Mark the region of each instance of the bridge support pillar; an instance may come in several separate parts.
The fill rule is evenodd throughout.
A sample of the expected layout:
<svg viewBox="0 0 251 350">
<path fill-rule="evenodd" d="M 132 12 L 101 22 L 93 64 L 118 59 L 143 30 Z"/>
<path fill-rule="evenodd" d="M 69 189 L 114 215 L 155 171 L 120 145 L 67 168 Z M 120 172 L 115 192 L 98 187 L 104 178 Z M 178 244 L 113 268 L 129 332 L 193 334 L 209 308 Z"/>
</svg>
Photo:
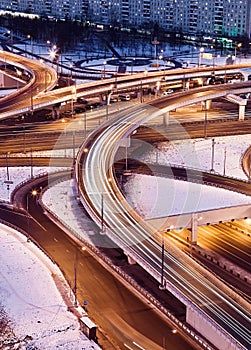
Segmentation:
<svg viewBox="0 0 251 350">
<path fill-rule="evenodd" d="M 163 125 L 165 126 L 169 125 L 170 113 L 171 112 L 165 112 L 163 115 Z"/>
<path fill-rule="evenodd" d="M 212 105 L 212 100 L 205 100 L 207 101 L 202 101 L 201 104 L 201 109 L 204 110 L 210 110 Z"/>
<path fill-rule="evenodd" d="M 99 98 L 100 104 L 103 104 L 104 102 L 103 95 L 101 94 L 99 94 Z"/>
<path fill-rule="evenodd" d="M 212 106 L 212 100 L 210 99 L 211 100 L 206 100 L 205 105 L 206 110 L 210 110 Z"/>
<path fill-rule="evenodd" d="M 4 74 L 0 74 L 0 85 L 1 87 L 5 87 Z"/>
<path fill-rule="evenodd" d="M 242 349 L 243 347 L 235 342 L 233 340 L 230 336 L 223 333 L 221 327 L 214 322 L 210 322 L 210 318 L 204 315 L 196 310 L 191 306 L 186 306 L 186 322 L 195 329 L 199 333 L 202 335 L 218 349 L 227 350 L 233 350 Z"/>
<path fill-rule="evenodd" d="M 239 120 L 244 120 L 245 116 L 245 105 L 239 105 Z"/>
<path fill-rule="evenodd" d="M 136 262 L 131 256 L 127 255 L 128 262 L 131 266 L 132 265 L 136 264 Z"/>
<path fill-rule="evenodd" d="M 197 213 L 193 213 L 191 219 L 191 233 L 190 242 L 191 244 L 195 244 L 197 243 L 198 233 L 198 215 Z"/>
</svg>

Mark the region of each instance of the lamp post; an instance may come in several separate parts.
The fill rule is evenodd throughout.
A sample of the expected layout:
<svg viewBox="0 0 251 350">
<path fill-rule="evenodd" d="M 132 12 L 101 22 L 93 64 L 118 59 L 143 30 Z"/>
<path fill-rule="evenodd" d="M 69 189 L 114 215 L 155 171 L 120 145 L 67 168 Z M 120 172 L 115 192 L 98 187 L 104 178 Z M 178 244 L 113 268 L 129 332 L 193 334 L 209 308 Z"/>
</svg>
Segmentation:
<svg viewBox="0 0 251 350">
<path fill-rule="evenodd" d="M 8 159 L 9 154 L 7 151 L 6 156 L 6 174 L 7 180 L 4 181 L 4 182 L 7 186 L 8 195 L 8 199 L 9 199 L 9 195 L 10 185 L 13 184 L 13 181 L 10 180 L 9 172 Z"/>
<path fill-rule="evenodd" d="M 201 65 L 202 57 L 202 55 L 204 51 L 204 47 L 201 47 L 199 51 L 198 63 L 198 67 L 202 66 Z"/>
<path fill-rule="evenodd" d="M 103 234 L 104 232 L 104 196 L 102 192 L 101 195 L 101 228 L 100 233 Z"/>
<path fill-rule="evenodd" d="M 70 69 L 70 80 L 68 80 L 68 84 L 70 87 L 72 80 L 72 72 L 73 64 L 72 63 L 69 65 Z"/>
<path fill-rule="evenodd" d="M 157 39 L 158 38 L 153 38 L 155 39 L 151 42 L 155 47 L 155 58 L 157 62 L 157 45 L 161 44 L 160 43 Z"/>
<path fill-rule="evenodd" d="M 36 189 L 35 189 L 30 192 L 32 193 L 27 193 L 26 198 L 26 211 L 27 217 L 26 215 L 27 221 L 27 242 L 31 241 L 30 240 L 30 224 L 29 207 L 29 196 L 36 197 L 38 193 Z"/>
<path fill-rule="evenodd" d="M 164 279 L 164 265 L 165 251 L 164 238 L 162 235 L 161 255 L 161 282 L 159 286 L 160 291 L 161 290 L 164 290 L 166 287 L 166 283 Z"/>
<path fill-rule="evenodd" d="M 32 151 L 32 147 L 30 150 L 30 174 L 32 180 L 33 178 L 33 164 Z"/>
<path fill-rule="evenodd" d="M 74 285 L 73 289 L 74 297 L 74 307 L 77 307 L 78 303 L 77 305 L 77 244 L 76 247 L 75 251 L 74 264 Z"/>
<path fill-rule="evenodd" d="M 207 137 L 207 106 L 205 102 L 205 108 L 204 123 L 204 139 L 208 138 Z"/>
<path fill-rule="evenodd" d="M 212 140 L 212 150 L 211 165 L 211 170 L 209 171 L 214 172 L 214 152 L 215 142 L 216 144 L 214 137 Z"/>
<path fill-rule="evenodd" d="M 19 70 L 17 70 L 17 77 L 18 75 L 17 84 L 17 89 L 19 89 L 19 79 L 21 78 L 22 72 Z"/>
<path fill-rule="evenodd" d="M 104 80 L 106 76 L 106 66 L 107 62 L 105 60 L 103 63 L 103 76 Z"/>
<path fill-rule="evenodd" d="M 86 139 L 87 133 L 87 118 L 86 113 L 86 109 L 85 107 L 84 114 L 84 139 Z"/>
<path fill-rule="evenodd" d="M 235 51 L 234 57 L 235 55 L 235 64 L 237 64 L 237 58 L 238 52 L 237 54 L 237 49 L 240 49 L 242 45 L 242 43 L 239 43 L 235 45 L 235 49 L 234 53 Z"/>
<path fill-rule="evenodd" d="M 131 62 L 131 74 L 133 74 L 133 70 L 135 61 L 135 58 L 133 58 L 133 60 Z"/>
<path fill-rule="evenodd" d="M 44 75 L 44 90 L 46 93 L 47 89 L 47 70 L 45 70 Z"/>
<path fill-rule="evenodd" d="M 27 36 L 28 41 L 29 40 L 30 40 L 31 52 L 32 57 L 33 55 L 33 44 L 32 37 L 29 33 Z M 25 43 L 25 55 L 27 55 L 27 51 L 26 42 Z"/>
<path fill-rule="evenodd" d="M 226 146 L 224 149 L 224 159 L 223 172 L 223 176 L 227 175 L 226 174 Z"/>
<path fill-rule="evenodd" d="M 74 109 L 74 101 L 76 101 L 76 87 L 75 85 L 72 89 L 72 93 L 71 104 L 71 116 L 73 119 Z"/>
<path fill-rule="evenodd" d="M 31 113 L 33 116 L 33 92 L 31 88 L 30 92 L 31 106 Z"/>
</svg>

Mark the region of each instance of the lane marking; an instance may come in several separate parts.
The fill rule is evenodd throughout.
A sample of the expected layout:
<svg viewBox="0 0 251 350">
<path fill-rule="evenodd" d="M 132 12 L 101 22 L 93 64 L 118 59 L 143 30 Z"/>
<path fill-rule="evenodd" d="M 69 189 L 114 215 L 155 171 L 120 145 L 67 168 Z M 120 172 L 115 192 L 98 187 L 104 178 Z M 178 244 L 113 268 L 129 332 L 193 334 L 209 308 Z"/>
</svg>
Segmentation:
<svg viewBox="0 0 251 350">
<path fill-rule="evenodd" d="M 146 349 L 142 347 L 134 341 L 133 340 L 133 344 L 142 350 L 144 350 Z"/>
</svg>

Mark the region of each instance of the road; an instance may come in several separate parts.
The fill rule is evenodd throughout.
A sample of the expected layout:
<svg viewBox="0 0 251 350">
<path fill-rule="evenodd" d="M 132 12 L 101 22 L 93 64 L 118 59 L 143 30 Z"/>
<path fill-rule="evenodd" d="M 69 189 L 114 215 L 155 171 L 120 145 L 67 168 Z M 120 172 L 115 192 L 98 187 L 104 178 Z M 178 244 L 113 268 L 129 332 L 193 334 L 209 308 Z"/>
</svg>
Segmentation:
<svg viewBox="0 0 251 350">
<path fill-rule="evenodd" d="M 230 225 L 222 224 L 215 224 L 205 228 L 200 227 L 199 234 L 198 243 L 199 245 L 217 253 L 219 255 L 226 258 L 229 261 L 245 270 L 251 274 L 251 263 L 250 259 L 251 253 L 251 242 L 250 237 L 244 234 L 239 232 L 233 227 L 229 224 Z"/>
<path fill-rule="evenodd" d="M 122 139 L 133 132 L 139 124 L 157 114 L 155 108 L 166 106 L 168 101 L 171 110 L 179 103 L 187 103 L 188 96 L 177 95 L 156 102 L 153 109 L 146 106 L 132 108 L 125 113 L 120 113 L 114 123 L 106 123 L 97 131 L 93 133 L 86 143 L 82 144 L 82 154 L 78 156 L 77 162 L 78 166 L 76 170 L 78 183 L 81 190 L 81 200 L 94 221 L 99 222 L 102 211 L 102 202 L 105 201 L 105 212 L 103 222 L 107 233 L 130 255 L 135 258 L 139 264 L 157 272 L 161 271 L 161 247 L 152 238 L 153 233 L 147 225 L 132 209 L 123 198 L 115 182 L 112 167 L 114 156 Z M 186 261 L 182 261 L 178 253 L 167 251 L 165 257 L 164 276 L 169 283 L 186 296 L 187 300 L 195 303 L 236 339 L 242 343 L 247 348 L 251 341 L 249 331 L 249 311 L 239 305 L 221 290 L 211 284 Z M 203 95 L 208 97 L 216 92 L 208 90 L 190 93 L 190 102 Z"/>
<path fill-rule="evenodd" d="M 169 350 L 191 350 L 195 348 L 178 333 L 172 333 L 173 327 L 162 317 L 157 313 L 152 306 L 144 302 L 107 270 L 85 249 L 80 246 L 76 247 L 76 243 L 63 231 L 49 220 L 43 213 L 35 198 L 29 194 L 34 187 L 38 188 L 47 186 L 47 180 L 42 179 L 35 184 L 28 185 L 16 194 L 15 201 L 16 206 L 25 209 L 21 212 L 7 209 L 1 206 L 0 217 L 23 229 L 37 242 L 57 264 L 73 288 L 74 282 L 74 261 L 76 261 L 77 298 L 81 305 L 87 300 L 87 309 L 91 318 L 98 324 L 98 343 L 106 349 L 129 349 L 138 350 L 139 348 L 133 342 L 146 349 L 159 350 L 163 349 L 163 341 L 167 342 Z M 27 202 L 26 191 L 29 195 L 28 204 L 29 213 L 28 222 L 26 212 Z M 175 303 L 173 297 L 165 296 L 170 303 Z M 120 265 L 123 260 L 119 259 Z"/>
<path fill-rule="evenodd" d="M 0 55 L 4 61 L 6 58 L 9 62 L 13 61 L 17 66 L 20 64 L 18 60 L 22 61 L 23 66 L 27 65 L 34 74 L 34 78 L 32 84 L 26 86 L 22 92 L 23 99 L 20 92 L 10 98 L 7 97 L 2 101 L 0 106 L 1 118 L 6 118 L 9 116 L 15 116 L 17 109 L 22 108 L 28 110 L 35 110 L 43 108 L 67 101 L 72 101 L 78 97 L 82 97 L 86 98 L 109 94 L 113 91 L 120 92 L 126 92 L 135 89 L 142 92 L 144 88 L 151 86 L 156 86 L 157 82 L 164 78 L 164 82 L 182 79 L 192 76 L 194 77 L 209 76 L 212 74 L 212 67 L 205 67 L 185 69 L 176 69 L 165 72 L 165 77 L 161 71 L 142 73 L 124 76 L 116 76 L 113 78 L 100 80 L 97 84 L 89 83 L 81 84 L 77 86 L 71 86 L 50 91 L 50 83 L 56 84 L 55 71 L 52 79 L 48 76 L 52 73 L 48 72 L 49 67 L 44 64 L 40 63 L 40 68 L 36 62 L 32 67 L 32 60 L 7 52 L 1 50 Z M 209 92 L 215 91 L 217 96 L 224 96 L 228 93 L 239 93 L 243 93 L 250 92 L 251 88 L 251 82 L 248 81 L 240 84 L 224 84 L 224 88 L 217 86 L 210 86 Z M 242 68 L 249 68 L 251 64 L 242 64 L 233 66 L 214 66 L 215 75 L 219 73 L 224 74 L 231 72 L 237 73 Z M 203 87 L 199 89 L 200 91 L 200 99 L 206 98 L 208 87 Z M 184 91 L 183 94 L 185 99 L 188 92 Z M 237 90 L 234 91 L 233 86 L 235 86 Z M 38 95 L 38 90 L 42 92 Z M 162 108 L 161 103 L 158 107 Z"/>
<path fill-rule="evenodd" d="M 5 51 L 0 51 L 0 56 L 4 62 L 11 63 L 18 67 L 23 68 L 30 72 L 32 77 L 28 84 L 22 88 L 17 90 L 16 92 L 1 98 L 0 105 L 1 119 L 3 118 L 3 114 L 10 111 L 10 109 L 20 109 L 28 106 L 32 111 L 35 104 L 36 98 L 41 91 L 48 90 L 52 89 L 56 84 L 57 78 L 55 70 L 43 63 L 39 61 L 33 60 Z"/>
</svg>

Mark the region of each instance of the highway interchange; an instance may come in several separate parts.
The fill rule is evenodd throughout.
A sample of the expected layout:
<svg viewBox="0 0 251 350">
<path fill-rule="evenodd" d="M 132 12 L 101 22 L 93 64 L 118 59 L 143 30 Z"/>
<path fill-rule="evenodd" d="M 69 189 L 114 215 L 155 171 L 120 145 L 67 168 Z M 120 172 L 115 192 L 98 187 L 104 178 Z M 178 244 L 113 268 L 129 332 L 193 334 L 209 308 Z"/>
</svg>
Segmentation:
<svg viewBox="0 0 251 350">
<path fill-rule="evenodd" d="M 105 197 L 106 215 L 104 221 L 106 230 L 114 234 L 119 231 L 119 237 L 112 237 L 116 240 L 118 239 L 126 253 L 128 247 L 134 247 L 133 252 L 128 249 L 128 254 L 135 254 L 143 260 L 143 264 L 148 263 L 153 270 L 160 271 L 161 257 L 160 245 L 152 239 L 152 233 L 139 216 L 131 210 L 121 194 L 114 178 L 113 167 L 113 158 L 120 145 L 121 139 L 132 133 L 141 123 L 156 114 L 162 114 L 157 109 L 165 107 L 167 111 L 174 109 L 179 101 L 183 105 L 188 104 L 186 95 L 189 92 L 164 98 L 147 105 L 141 106 L 140 111 L 137 106 L 130 108 L 127 113 L 121 112 L 111 120 L 105 122 L 82 146 L 83 152 L 78 155 L 80 167 L 77 172 L 77 177 L 79 182 L 84 206 L 88 202 L 86 210 L 100 223 L 101 203 L 101 193 Z M 229 297 L 217 289 L 217 297 L 214 286 L 205 286 L 205 279 L 197 272 L 181 263 L 175 254 L 166 253 L 165 270 L 165 278 L 185 294 L 189 300 L 203 304 L 209 315 L 215 318 L 217 322 L 227 329 L 232 328 L 230 333 L 245 346 L 250 342 L 248 325 L 249 312 L 231 300 L 220 308 L 218 304 L 219 294 L 222 301 L 227 301 Z M 229 86 L 223 88 L 215 87 L 211 89 L 203 88 L 199 92 L 189 93 L 190 102 L 217 96 L 224 96 L 228 89 L 232 91 L 233 87 Z M 249 82 L 242 84 L 236 84 L 233 92 L 237 93 L 250 91 L 251 84 Z M 176 275 L 170 279 L 174 271 Z M 234 316 L 231 322 L 230 315 Z M 227 319 L 228 326 L 224 325 Z M 177 278 L 177 271 L 180 278 Z M 238 313 L 234 312 L 237 308 Z M 237 319 L 239 323 L 237 328 Z"/>
</svg>

